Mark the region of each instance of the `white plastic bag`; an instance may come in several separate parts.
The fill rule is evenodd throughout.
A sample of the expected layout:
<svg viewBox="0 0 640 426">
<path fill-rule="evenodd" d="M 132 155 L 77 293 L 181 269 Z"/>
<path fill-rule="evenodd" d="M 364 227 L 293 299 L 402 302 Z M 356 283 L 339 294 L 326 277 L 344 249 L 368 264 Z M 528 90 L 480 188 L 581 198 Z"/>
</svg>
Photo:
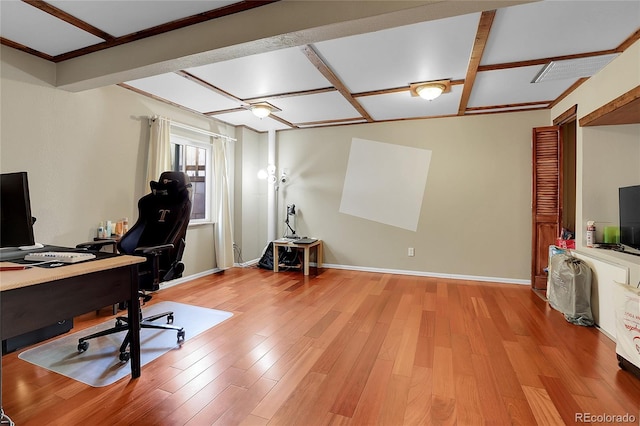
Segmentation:
<svg viewBox="0 0 640 426">
<path fill-rule="evenodd" d="M 564 253 L 552 255 L 549 267 L 550 283 L 548 290 L 548 299 L 550 306 L 564 314 L 566 320 L 576 325 L 589 326 L 595 325 L 591 308 L 591 283 L 592 275 L 590 267 L 581 260 Z"/>
</svg>

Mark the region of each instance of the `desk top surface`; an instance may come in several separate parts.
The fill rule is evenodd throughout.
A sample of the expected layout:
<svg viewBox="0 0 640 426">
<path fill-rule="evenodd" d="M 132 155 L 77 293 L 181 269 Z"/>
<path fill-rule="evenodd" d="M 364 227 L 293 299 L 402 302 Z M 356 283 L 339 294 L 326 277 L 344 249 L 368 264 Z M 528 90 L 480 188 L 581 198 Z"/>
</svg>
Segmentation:
<svg viewBox="0 0 640 426">
<path fill-rule="evenodd" d="M 308 248 L 317 246 L 321 244 L 322 244 L 322 240 L 318 239 L 316 241 L 309 243 L 298 243 L 294 240 L 284 239 L 280 239 L 278 240 L 274 240 L 273 243 L 278 246 L 283 247 L 289 246 L 290 247 L 296 247 L 303 248 L 308 247 Z"/>
<path fill-rule="evenodd" d="M 137 256 L 122 255 L 72 264 L 57 268 L 46 268 L 32 267 L 22 270 L 0 271 L 0 291 L 5 291 L 72 277 L 140 263 L 144 262 L 146 258 Z M 24 266 L 8 262 L 0 262 L 0 266 Z"/>
</svg>

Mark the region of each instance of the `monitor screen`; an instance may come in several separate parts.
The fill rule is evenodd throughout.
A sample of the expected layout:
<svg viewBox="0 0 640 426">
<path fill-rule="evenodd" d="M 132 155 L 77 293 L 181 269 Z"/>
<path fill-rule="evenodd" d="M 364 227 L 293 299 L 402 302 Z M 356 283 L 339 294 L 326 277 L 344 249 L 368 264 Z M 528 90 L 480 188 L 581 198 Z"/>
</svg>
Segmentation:
<svg viewBox="0 0 640 426">
<path fill-rule="evenodd" d="M 627 246 L 640 250 L 640 185 L 619 188 L 619 205 L 620 227 L 620 243 Z"/>
<path fill-rule="evenodd" d="M 31 215 L 30 201 L 27 175 L 26 172 L 0 174 L 0 247 L 4 248 L 9 247 L 29 246 L 35 244 L 33 230 L 33 219 Z"/>
</svg>

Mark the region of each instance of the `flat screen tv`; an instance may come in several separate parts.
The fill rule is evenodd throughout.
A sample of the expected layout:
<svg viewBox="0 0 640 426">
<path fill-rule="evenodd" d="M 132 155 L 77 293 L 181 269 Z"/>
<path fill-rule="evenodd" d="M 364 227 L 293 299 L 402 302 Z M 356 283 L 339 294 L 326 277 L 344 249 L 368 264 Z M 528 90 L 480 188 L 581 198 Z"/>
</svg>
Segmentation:
<svg viewBox="0 0 640 426">
<path fill-rule="evenodd" d="M 640 250 L 640 185 L 619 188 L 619 206 L 620 228 L 620 244 L 639 250 Z"/>
<path fill-rule="evenodd" d="M 27 173 L 25 172 L 0 174 L 0 248 L 30 246 L 35 244 L 33 229 L 33 224 L 34 220 L 31 214 L 30 200 Z"/>
</svg>

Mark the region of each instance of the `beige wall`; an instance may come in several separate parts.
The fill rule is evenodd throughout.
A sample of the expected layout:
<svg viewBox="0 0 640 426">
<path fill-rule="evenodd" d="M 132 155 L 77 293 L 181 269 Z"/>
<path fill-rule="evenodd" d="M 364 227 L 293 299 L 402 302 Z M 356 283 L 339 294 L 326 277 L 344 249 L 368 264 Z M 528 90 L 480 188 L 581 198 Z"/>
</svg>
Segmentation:
<svg viewBox="0 0 640 426">
<path fill-rule="evenodd" d="M 279 132 L 277 140 L 278 169 L 289 169 L 290 183 L 280 188 L 278 200 L 279 235 L 283 234 L 284 207 L 293 202 L 297 207 L 297 234 L 321 237 L 325 242 L 325 262 L 342 267 L 351 267 L 499 279 L 507 281 L 528 281 L 530 273 L 530 244 L 531 128 L 547 124 L 548 111 L 529 112 L 370 124 Z M 339 212 L 342 191 L 352 137 L 431 150 L 432 156 L 417 232 L 411 231 L 344 214 Z M 408 173 L 401 164 L 388 164 L 388 168 L 395 173 Z M 415 247 L 415 257 L 407 257 L 408 247 Z"/>
<path fill-rule="evenodd" d="M 586 229 L 586 220 L 596 220 L 597 230 L 597 241 L 602 241 L 603 227 L 608 226 L 617 226 L 619 221 L 618 200 L 618 188 L 623 186 L 640 185 L 640 125 L 623 125 L 621 126 L 605 126 L 587 127 L 582 129 L 581 148 L 582 158 L 582 195 L 581 200 L 583 229 Z"/>
<path fill-rule="evenodd" d="M 38 242 L 69 246 L 92 239 L 99 222 L 128 216 L 131 222 L 137 218 L 137 200 L 146 192 L 148 185 L 144 180 L 148 127 L 146 117 L 157 114 L 167 116 L 175 120 L 205 129 L 222 132 L 213 122 L 115 86 L 73 93 L 54 88 L 51 84 L 56 74 L 51 63 L 6 47 L 1 46 L 1 99 L 0 168 L 1 172 L 28 171 L 33 215 L 37 217 L 34 231 Z M 185 256 L 186 274 L 193 274 L 214 268 L 212 224 L 189 228 Z"/>
</svg>

